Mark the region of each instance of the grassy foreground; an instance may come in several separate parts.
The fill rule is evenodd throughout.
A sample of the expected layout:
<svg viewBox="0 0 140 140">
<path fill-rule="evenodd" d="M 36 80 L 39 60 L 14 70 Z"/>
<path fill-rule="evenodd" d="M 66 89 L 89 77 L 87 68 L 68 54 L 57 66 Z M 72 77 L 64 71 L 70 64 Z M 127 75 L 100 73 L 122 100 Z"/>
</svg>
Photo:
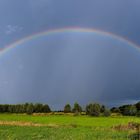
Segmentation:
<svg viewBox="0 0 140 140">
<path fill-rule="evenodd" d="M 139 122 L 140 124 L 140 119 L 136 117 L 94 117 L 82 116 L 60 115 L 27 115 L 7 114 L 0 114 L 0 140 L 125 140 L 129 139 L 130 134 L 134 133 L 134 130 L 128 129 L 117 130 L 111 127 L 120 125 L 126 125 L 130 122 Z"/>
</svg>

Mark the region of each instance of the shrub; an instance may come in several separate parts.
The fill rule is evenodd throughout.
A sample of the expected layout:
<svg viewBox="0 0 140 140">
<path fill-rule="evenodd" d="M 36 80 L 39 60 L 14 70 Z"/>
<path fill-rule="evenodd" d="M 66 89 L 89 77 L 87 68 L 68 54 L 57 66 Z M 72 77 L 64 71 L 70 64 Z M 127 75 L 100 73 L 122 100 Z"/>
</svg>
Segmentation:
<svg viewBox="0 0 140 140">
<path fill-rule="evenodd" d="M 111 114 L 110 110 L 106 109 L 105 110 L 103 113 L 103 116 L 107 117 L 111 115 Z"/>
<path fill-rule="evenodd" d="M 111 112 L 114 113 L 120 113 L 120 109 L 116 107 L 112 107 L 114 108 L 111 108 Z"/>
</svg>

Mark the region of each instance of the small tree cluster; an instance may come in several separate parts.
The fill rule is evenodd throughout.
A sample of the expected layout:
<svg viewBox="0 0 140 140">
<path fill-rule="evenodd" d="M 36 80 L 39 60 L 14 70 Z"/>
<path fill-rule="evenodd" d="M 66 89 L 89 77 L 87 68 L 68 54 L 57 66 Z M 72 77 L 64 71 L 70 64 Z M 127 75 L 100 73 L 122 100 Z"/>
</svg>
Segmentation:
<svg viewBox="0 0 140 140">
<path fill-rule="evenodd" d="M 88 104 L 86 107 L 86 114 L 90 116 L 100 116 L 101 115 L 106 116 L 110 116 L 110 110 L 108 109 L 103 105 L 101 106 L 100 104 L 96 103 L 90 103 L 92 104 Z"/>
<path fill-rule="evenodd" d="M 85 109 L 86 114 L 92 116 L 100 116 L 101 115 L 106 116 L 110 116 L 110 110 L 108 110 L 104 105 L 100 106 L 102 105 L 96 103 L 92 104 L 88 104 Z M 73 115 L 77 115 L 81 114 L 82 110 L 82 107 L 76 102 L 73 107 L 73 109 L 70 104 L 66 104 L 64 107 L 64 113 L 70 113 L 71 112 L 75 114 Z"/>
<path fill-rule="evenodd" d="M 122 115 L 127 116 L 135 116 L 137 113 L 137 109 L 135 105 L 122 105 L 124 106 L 120 106 L 119 109 Z"/>
<path fill-rule="evenodd" d="M 81 113 L 82 111 L 82 107 L 76 102 L 74 105 L 73 109 L 70 104 L 66 104 L 64 107 L 64 113 L 71 113 L 71 112 L 76 114 L 77 115 Z"/>
<path fill-rule="evenodd" d="M 120 113 L 125 116 L 140 116 L 140 102 L 135 103 L 137 104 L 133 104 L 123 105 L 119 107 L 115 107 L 111 108 L 111 112 L 114 113 Z"/>
</svg>

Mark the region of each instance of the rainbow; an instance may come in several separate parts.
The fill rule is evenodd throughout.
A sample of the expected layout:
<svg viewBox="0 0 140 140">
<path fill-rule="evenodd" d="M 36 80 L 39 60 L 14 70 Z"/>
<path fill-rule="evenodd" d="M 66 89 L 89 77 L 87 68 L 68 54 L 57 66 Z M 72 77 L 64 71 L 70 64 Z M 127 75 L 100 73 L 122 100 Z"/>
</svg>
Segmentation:
<svg viewBox="0 0 140 140">
<path fill-rule="evenodd" d="M 71 27 L 66 27 L 68 28 L 53 29 L 41 32 L 36 33 L 21 39 L 11 44 L 4 47 L 5 48 L 0 49 L 0 55 L 4 54 L 14 48 L 18 47 L 22 44 L 31 40 L 34 40 L 42 36 L 48 36 L 54 34 L 65 32 L 80 32 L 84 33 L 82 32 L 89 33 L 95 33 L 100 35 L 104 35 L 120 41 L 126 43 L 130 46 L 140 51 L 140 47 L 131 41 L 125 38 L 109 32 L 103 31 L 96 29 L 87 28 Z"/>
</svg>

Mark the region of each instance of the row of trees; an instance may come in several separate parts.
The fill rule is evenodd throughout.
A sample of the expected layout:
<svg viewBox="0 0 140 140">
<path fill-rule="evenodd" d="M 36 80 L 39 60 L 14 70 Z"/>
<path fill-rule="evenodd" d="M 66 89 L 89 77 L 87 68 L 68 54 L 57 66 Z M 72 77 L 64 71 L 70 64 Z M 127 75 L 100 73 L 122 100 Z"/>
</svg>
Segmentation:
<svg viewBox="0 0 140 140">
<path fill-rule="evenodd" d="M 135 103 L 137 104 L 133 104 L 123 105 L 119 107 L 114 107 L 109 110 L 110 109 L 108 109 L 103 105 L 97 104 L 99 103 L 88 104 L 85 109 L 86 114 L 92 116 L 99 116 L 101 115 L 106 116 L 110 116 L 111 113 L 116 113 L 126 116 L 139 116 L 140 118 L 140 102 Z M 73 109 L 71 109 L 71 107 L 68 103 L 64 108 L 64 112 L 67 113 L 69 112 L 80 113 L 82 112 L 82 107 L 77 103 L 75 103 Z"/>
<path fill-rule="evenodd" d="M 50 107 L 46 104 L 42 104 L 38 103 L 34 104 L 30 103 L 24 103 L 26 104 L 22 104 L 10 105 L 11 104 L 0 105 L 0 112 L 2 113 L 6 113 L 4 112 L 9 113 L 25 113 L 29 114 L 36 113 L 47 113 L 51 112 L 51 111 Z"/>
<path fill-rule="evenodd" d="M 29 114 L 36 113 L 47 113 L 51 112 L 51 110 L 49 106 L 50 105 L 44 104 L 39 104 L 41 103 L 34 104 L 30 103 L 26 103 L 24 104 L 20 104 L 12 105 L 10 104 L 0 105 L 0 113 L 25 113 Z M 88 104 L 85 109 L 84 111 L 85 111 L 87 115 L 94 116 L 100 116 L 98 115 L 103 114 L 104 116 L 108 116 L 110 115 L 110 111 L 107 109 L 106 108 L 106 107 L 102 105 L 102 106 L 96 103 L 92 104 Z M 64 108 L 63 112 L 66 113 L 74 113 L 75 115 L 79 115 L 83 111 L 81 106 L 76 102 L 73 107 L 73 109 L 70 104 L 66 104 L 64 107 Z"/>
<path fill-rule="evenodd" d="M 63 112 L 66 113 L 75 113 L 73 114 L 78 115 L 85 111 L 86 115 L 95 116 L 101 116 L 99 115 L 106 116 L 110 116 L 111 113 L 116 113 L 121 114 L 127 116 L 140 116 L 140 102 L 137 103 L 132 105 L 123 105 L 119 107 L 114 107 L 109 110 L 103 105 L 101 105 L 97 103 L 93 103 L 86 105 L 85 109 L 83 110 L 81 106 L 76 102 L 72 108 L 70 104 L 66 104 L 64 107 Z M 31 103 L 24 103 L 26 104 L 22 104 L 10 105 L 11 104 L 0 105 L 0 113 L 25 113 L 29 114 L 36 113 L 47 113 L 51 112 L 51 110 L 48 104 L 44 104 L 38 103 L 35 104 Z"/>
<path fill-rule="evenodd" d="M 88 104 L 85 109 L 86 114 L 92 116 L 100 116 L 102 114 L 104 116 L 110 116 L 110 110 L 108 109 L 103 105 L 102 105 L 95 103 L 91 104 L 93 103 L 89 104 Z M 64 108 L 64 113 L 68 113 L 72 112 L 76 114 L 80 114 L 82 111 L 82 107 L 77 103 L 75 103 L 73 108 L 72 110 L 70 104 L 66 104 Z"/>
</svg>

